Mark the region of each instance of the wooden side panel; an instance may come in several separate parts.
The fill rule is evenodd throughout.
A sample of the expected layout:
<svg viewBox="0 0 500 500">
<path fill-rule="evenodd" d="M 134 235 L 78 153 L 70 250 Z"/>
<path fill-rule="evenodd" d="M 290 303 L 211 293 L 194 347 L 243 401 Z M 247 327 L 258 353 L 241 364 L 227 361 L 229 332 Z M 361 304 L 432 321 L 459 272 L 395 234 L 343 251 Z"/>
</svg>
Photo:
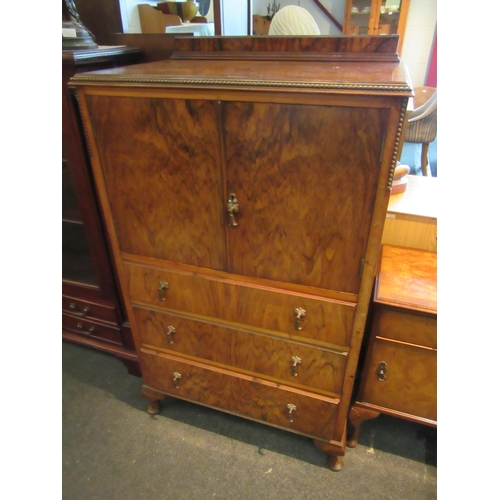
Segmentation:
<svg viewBox="0 0 500 500">
<path fill-rule="evenodd" d="M 227 170 L 227 195 L 234 192 L 239 204 L 238 227 L 227 229 L 229 236 L 229 272 L 353 293 L 358 293 L 360 262 L 365 253 L 377 186 L 384 131 L 388 126 L 389 110 L 372 108 L 246 103 L 233 102 L 223 104 L 223 121 Z"/>
<path fill-rule="evenodd" d="M 86 98 L 121 250 L 130 253 L 218 269 L 225 268 L 224 215 L 218 129 L 218 111 L 216 102 L 90 95 Z"/>
</svg>

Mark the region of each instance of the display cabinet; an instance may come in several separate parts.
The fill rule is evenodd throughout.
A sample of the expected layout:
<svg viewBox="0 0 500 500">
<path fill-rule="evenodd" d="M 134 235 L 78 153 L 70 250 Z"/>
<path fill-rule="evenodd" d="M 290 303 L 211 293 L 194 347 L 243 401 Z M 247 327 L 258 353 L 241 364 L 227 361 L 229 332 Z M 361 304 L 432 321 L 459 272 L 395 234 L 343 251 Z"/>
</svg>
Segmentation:
<svg viewBox="0 0 500 500">
<path fill-rule="evenodd" d="M 119 66 L 137 62 L 141 56 L 141 50 L 121 47 L 103 47 L 93 50 L 62 51 L 62 335 L 64 339 L 116 354 L 126 365 L 130 373 L 140 374 L 136 352 L 122 303 L 94 189 L 75 99 L 70 94 L 67 85 L 70 78 L 78 72 Z"/>
<path fill-rule="evenodd" d="M 346 0 L 344 15 L 344 23 L 343 34 L 368 35 L 392 35 L 396 34 L 400 36 L 398 47 L 398 52 L 401 52 L 408 13 L 410 0 Z"/>
</svg>

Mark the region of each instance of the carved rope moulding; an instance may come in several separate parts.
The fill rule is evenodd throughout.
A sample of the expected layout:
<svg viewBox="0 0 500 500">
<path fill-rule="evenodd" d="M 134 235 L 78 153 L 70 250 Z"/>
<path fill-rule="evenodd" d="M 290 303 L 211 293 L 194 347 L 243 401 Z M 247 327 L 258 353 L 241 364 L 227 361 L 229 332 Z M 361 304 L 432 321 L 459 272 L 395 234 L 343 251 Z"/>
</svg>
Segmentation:
<svg viewBox="0 0 500 500">
<path fill-rule="evenodd" d="M 155 77 L 151 78 L 125 77 L 113 77 L 77 75 L 71 80 L 74 82 L 91 82 L 95 83 L 106 82 L 122 83 L 143 84 L 154 84 L 211 85 L 234 86 L 276 87 L 297 88 L 325 89 L 334 90 L 368 91 L 387 92 L 399 92 L 404 93 L 411 92 L 411 88 L 405 85 L 395 84 L 394 85 L 364 84 L 329 83 L 315 82 L 310 83 L 302 82 L 270 81 L 240 80 L 219 80 L 188 78 L 190 79 L 177 78 Z"/>
</svg>

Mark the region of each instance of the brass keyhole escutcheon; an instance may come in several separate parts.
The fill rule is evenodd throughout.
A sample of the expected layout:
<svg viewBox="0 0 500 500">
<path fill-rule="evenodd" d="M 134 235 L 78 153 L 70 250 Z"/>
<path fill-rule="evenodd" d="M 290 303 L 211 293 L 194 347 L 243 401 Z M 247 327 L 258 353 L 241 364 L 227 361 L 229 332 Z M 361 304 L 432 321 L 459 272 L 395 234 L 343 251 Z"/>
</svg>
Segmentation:
<svg viewBox="0 0 500 500">
<path fill-rule="evenodd" d="M 167 282 L 160 280 L 158 283 L 158 290 L 159 300 L 161 301 L 165 301 L 164 291 L 168 290 L 169 286 Z"/>
<path fill-rule="evenodd" d="M 296 321 L 294 326 L 295 330 L 299 331 L 302 330 L 301 319 L 303 319 L 306 315 L 306 311 L 302 308 L 299 307 L 294 310 Z"/>
<path fill-rule="evenodd" d="M 287 405 L 288 412 L 287 421 L 289 422 L 293 422 L 292 416 L 292 412 L 297 410 L 297 408 L 294 404 L 290 403 L 288 404 Z"/>
<path fill-rule="evenodd" d="M 291 361 L 291 375 L 293 376 L 297 376 L 298 374 L 296 370 L 297 367 L 300 363 L 301 365 L 301 358 L 300 358 L 297 356 L 292 356 Z"/>
<path fill-rule="evenodd" d="M 231 193 L 228 200 L 227 205 L 227 210 L 229 214 L 229 227 L 235 227 L 238 225 L 235 219 L 235 214 L 239 212 L 239 208 L 238 201 L 235 194 Z"/>
<path fill-rule="evenodd" d="M 381 361 L 378 366 L 377 371 L 378 380 L 384 382 L 386 381 L 386 377 L 387 365 L 385 361 Z"/>
<path fill-rule="evenodd" d="M 167 340 L 168 344 L 172 344 L 174 343 L 172 337 L 176 332 L 176 331 L 175 327 L 171 326 L 167 326 L 166 337 L 167 335 Z"/>
<path fill-rule="evenodd" d="M 174 372 L 173 375 L 173 384 L 175 389 L 179 388 L 179 384 L 178 380 L 182 378 L 181 374 L 178 372 Z"/>
</svg>

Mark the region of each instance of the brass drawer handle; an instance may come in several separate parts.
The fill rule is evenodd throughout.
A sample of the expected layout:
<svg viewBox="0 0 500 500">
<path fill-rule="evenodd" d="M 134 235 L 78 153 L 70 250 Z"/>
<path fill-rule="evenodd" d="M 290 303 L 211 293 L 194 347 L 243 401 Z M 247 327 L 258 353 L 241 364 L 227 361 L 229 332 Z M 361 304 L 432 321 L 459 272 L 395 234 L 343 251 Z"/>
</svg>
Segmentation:
<svg viewBox="0 0 500 500">
<path fill-rule="evenodd" d="M 296 320 L 294 328 L 298 331 L 302 330 L 301 319 L 305 317 L 306 315 L 306 311 L 302 308 L 299 307 L 294 310 L 294 315 L 295 313 Z"/>
<path fill-rule="evenodd" d="M 378 380 L 382 382 L 384 382 L 386 381 L 386 377 L 387 365 L 385 361 L 381 361 L 378 366 L 377 372 Z"/>
<path fill-rule="evenodd" d="M 85 330 L 83 324 L 78 322 L 77 327 L 83 335 L 93 335 L 91 334 L 95 333 L 96 329 L 94 326 L 92 326 L 87 330 Z"/>
<path fill-rule="evenodd" d="M 158 290 L 159 300 L 161 301 L 165 301 L 164 291 L 168 290 L 169 286 L 167 282 L 160 280 L 158 284 Z"/>
<path fill-rule="evenodd" d="M 229 214 L 229 227 L 235 227 L 238 225 L 235 219 L 234 214 L 238 213 L 239 212 L 239 208 L 238 201 L 235 194 L 231 193 L 228 200 L 227 205 L 227 210 Z"/>
<path fill-rule="evenodd" d="M 296 370 L 296 368 L 300 363 L 301 365 L 301 358 L 300 358 L 297 356 L 292 356 L 291 361 L 291 375 L 293 376 L 297 376 L 298 374 Z"/>
<path fill-rule="evenodd" d="M 176 332 L 176 328 L 172 326 L 167 326 L 166 337 L 167 335 L 167 340 L 168 344 L 172 344 L 174 343 L 172 337 Z"/>
<path fill-rule="evenodd" d="M 88 307 L 83 308 L 81 311 L 78 311 L 77 306 L 74 302 L 71 302 L 69 306 L 70 308 L 73 312 L 82 316 L 87 316 L 90 312 L 90 308 Z"/>
<path fill-rule="evenodd" d="M 182 378 L 181 374 L 178 372 L 174 372 L 173 375 L 173 384 L 175 389 L 178 389 L 179 387 L 179 385 L 178 380 Z"/>
<path fill-rule="evenodd" d="M 292 412 L 297 410 L 297 408 L 294 404 L 290 403 L 288 403 L 287 406 L 288 412 L 287 421 L 289 422 L 293 422 L 292 416 Z"/>
</svg>

